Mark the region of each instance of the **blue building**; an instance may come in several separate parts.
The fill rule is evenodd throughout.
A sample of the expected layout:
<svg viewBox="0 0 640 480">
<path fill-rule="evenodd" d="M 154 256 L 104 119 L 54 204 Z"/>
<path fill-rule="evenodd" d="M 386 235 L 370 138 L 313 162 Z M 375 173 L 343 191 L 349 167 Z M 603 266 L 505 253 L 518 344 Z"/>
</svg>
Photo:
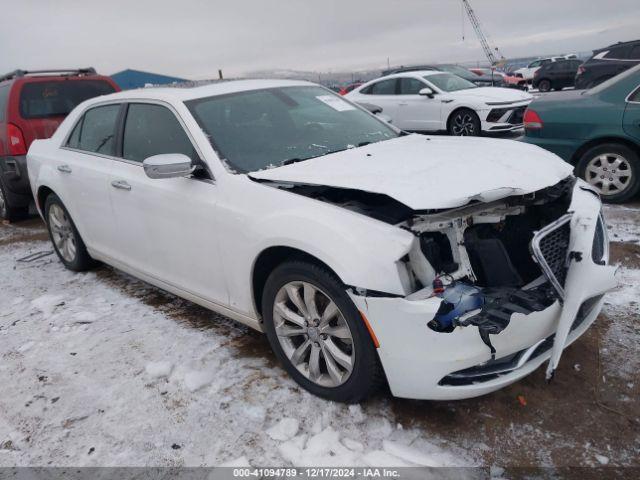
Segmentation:
<svg viewBox="0 0 640 480">
<path fill-rule="evenodd" d="M 141 88 L 148 84 L 155 85 L 163 85 L 188 81 L 185 79 L 136 70 L 128 69 L 111 75 L 111 78 L 124 90 Z"/>
</svg>

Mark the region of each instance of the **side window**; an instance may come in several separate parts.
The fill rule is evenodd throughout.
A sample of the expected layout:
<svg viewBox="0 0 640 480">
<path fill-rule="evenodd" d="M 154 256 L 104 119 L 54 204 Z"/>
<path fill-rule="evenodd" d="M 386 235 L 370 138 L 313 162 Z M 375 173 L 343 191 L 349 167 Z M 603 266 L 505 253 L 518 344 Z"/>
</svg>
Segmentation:
<svg viewBox="0 0 640 480">
<path fill-rule="evenodd" d="M 400 86 L 399 95 L 418 95 L 419 91 L 426 87 L 426 84 L 417 79 L 413 78 L 400 78 Z"/>
<path fill-rule="evenodd" d="M 396 79 L 394 78 L 392 79 L 384 80 L 371 85 L 370 90 L 370 94 L 377 95 L 395 95 L 396 83 Z"/>
<path fill-rule="evenodd" d="M 8 96 L 11 83 L 6 85 L 0 86 L 0 121 L 4 121 L 6 113 Z"/>
<path fill-rule="evenodd" d="M 198 158 L 191 142 L 175 116 L 169 109 L 161 105 L 149 104 L 130 104 L 127 112 L 123 140 L 123 158 L 134 161 L 142 162 L 147 158 L 157 154 L 176 153 L 183 153 L 196 162 Z"/>
<path fill-rule="evenodd" d="M 640 60 L 640 44 L 633 46 L 630 51 L 628 57 L 628 59 L 636 60 Z"/>
<path fill-rule="evenodd" d="M 541 60 L 540 63 L 542 65 L 544 65 L 552 62 L 552 60 L 550 59 L 543 59 L 545 60 Z"/>
<path fill-rule="evenodd" d="M 609 51 L 605 56 L 604 54 L 604 58 L 611 59 L 624 59 L 626 58 L 626 54 L 628 50 L 626 47 L 617 47 L 619 48 L 614 48 Z"/>
<path fill-rule="evenodd" d="M 89 152 L 106 154 L 107 155 L 114 155 L 116 122 L 120 108 L 119 104 L 115 105 L 109 105 L 93 108 L 87 111 L 75 127 L 73 132 L 67 143 L 68 146 Z"/>
<path fill-rule="evenodd" d="M 640 103 L 640 85 L 633 94 L 629 96 L 629 101 L 636 102 Z"/>
</svg>

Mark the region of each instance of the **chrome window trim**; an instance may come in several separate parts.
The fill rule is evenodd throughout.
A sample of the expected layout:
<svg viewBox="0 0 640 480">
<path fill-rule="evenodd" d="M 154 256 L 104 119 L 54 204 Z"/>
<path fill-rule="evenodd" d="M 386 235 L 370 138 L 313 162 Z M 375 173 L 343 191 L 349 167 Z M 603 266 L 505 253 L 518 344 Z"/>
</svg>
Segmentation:
<svg viewBox="0 0 640 480">
<path fill-rule="evenodd" d="M 625 99 L 626 104 L 627 103 L 636 104 L 640 104 L 640 100 L 638 101 L 630 100 L 631 97 L 636 94 L 640 94 L 640 85 L 639 85 L 629 93 Z"/>
<path fill-rule="evenodd" d="M 142 167 L 142 162 L 133 161 L 124 158 L 87 151 L 67 146 L 68 141 L 73 132 L 78 124 L 89 110 L 100 107 L 112 105 L 118 105 L 120 106 L 134 104 L 152 104 L 162 106 L 168 108 L 176 118 L 192 145 L 201 162 L 205 167 L 212 180 L 216 180 L 208 165 L 204 160 L 204 156 L 199 146 L 192 135 L 182 117 L 172 104 L 163 100 L 130 97 L 122 99 L 113 100 L 109 100 L 93 103 L 84 108 L 74 123 L 65 136 L 59 148 L 62 149 L 104 158 Z"/>
</svg>

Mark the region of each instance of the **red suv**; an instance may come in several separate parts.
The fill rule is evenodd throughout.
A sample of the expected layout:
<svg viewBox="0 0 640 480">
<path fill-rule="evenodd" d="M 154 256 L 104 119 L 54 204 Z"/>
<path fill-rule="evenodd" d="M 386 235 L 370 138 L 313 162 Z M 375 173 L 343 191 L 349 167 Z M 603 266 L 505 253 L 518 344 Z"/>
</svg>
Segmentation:
<svg viewBox="0 0 640 480">
<path fill-rule="evenodd" d="M 33 140 L 49 138 L 72 109 L 85 100 L 101 95 L 112 93 L 121 90 L 111 78 L 97 74 L 93 68 L 75 70 L 26 71 L 18 70 L 0 77 L 0 218 L 13 220 L 27 213 L 32 196 L 27 174 L 26 153 Z"/>
</svg>

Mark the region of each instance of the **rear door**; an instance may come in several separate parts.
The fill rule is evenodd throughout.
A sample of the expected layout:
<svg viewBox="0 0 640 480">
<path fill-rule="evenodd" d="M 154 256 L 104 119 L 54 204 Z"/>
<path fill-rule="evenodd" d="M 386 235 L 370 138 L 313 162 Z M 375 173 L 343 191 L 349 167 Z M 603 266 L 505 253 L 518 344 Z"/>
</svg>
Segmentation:
<svg viewBox="0 0 640 480">
<path fill-rule="evenodd" d="M 384 114 L 388 115 L 393 119 L 393 124 L 399 128 L 404 129 L 402 125 L 397 123 L 398 105 L 399 100 L 397 94 L 396 85 L 397 81 L 396 77 L 375 82 L 359 92 L 361 96 L 362 101 L 381 107 Z"/>
<path fill-rule="evenodd" d="M 640 142 L 640 85 L 638 85 L 635 91 L 628 97 L 623 118 L 623 128 L 625 133 L 639 140 Z"/>
<path fill-rule="evenodd" d="M 114 259 L 144 274 L 217 304 L 228 305 L 228 296 L 218 250 L 218 232 L 216 218 L 217 187 L 208 174 L 186 178 L 150 179 L 144 172 L 143 161 L 154 154 L 181 153 L 190 157 L 195 164 L 202 164 L 201 157 L 176 112 L 168 104 L 152 102 L 136 102 L 129 104 L 125 115 L 118 154 L 121 160 L 114 163 L 109 186 L 118 234 Z"/>
<path fill-rule="evenodd" d="M 90 248 L 107 255 L 112 255 L 114 251 L 113 241 L 115 236 L 113 215 L 110 203 L 108 188 L 111 168 L 114 162 L 115 144 L 117 121 L 123 105 L 117 103 L 91 107 L 80 118 L 63 144 L 55 165 L 61 188 L 59 193 L 86 243 Z"/>
</svg>

